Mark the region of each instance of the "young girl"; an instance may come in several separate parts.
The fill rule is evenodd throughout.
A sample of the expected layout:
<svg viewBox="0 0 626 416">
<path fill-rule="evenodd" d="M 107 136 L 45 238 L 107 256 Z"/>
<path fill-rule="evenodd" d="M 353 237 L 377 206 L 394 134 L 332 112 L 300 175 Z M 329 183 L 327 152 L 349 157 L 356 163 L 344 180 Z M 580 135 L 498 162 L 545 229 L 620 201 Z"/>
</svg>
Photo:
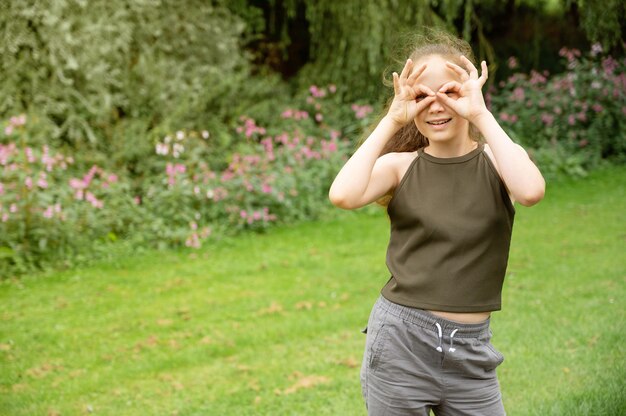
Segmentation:
<svg viewBox="0 0 626 416">
<path fill-rule="evenodd" d="M 337 175 L 329 192 L 330 201 L 339 208 L 354 209 L 385 198 L 391 226 L 386 262 L 391 275 L 371 313 L 366 330 L 367 336 L 361 375 L 363 393 L 369 415 L 428 415 L 431 409 L 436 415 L 503 415 L 504 409 L 495 369 L 505 358 L 490 344 L 489 314 L 501 308 L 501 290 L 506 269 L 514 214 L 513 202 L 529 207 L 544 198 L 544 179 L 523 148 L 513 142 L 486 107 L 481 90 L 488 77 L 486 62 L 482 61 L 480 77 L 472 61 L 471 48 L 466 42 L 444 34 L 434 34 L 415 49 L 399 74 L 393 73 L 394 96 L 386 114 Z"/>
</svg>

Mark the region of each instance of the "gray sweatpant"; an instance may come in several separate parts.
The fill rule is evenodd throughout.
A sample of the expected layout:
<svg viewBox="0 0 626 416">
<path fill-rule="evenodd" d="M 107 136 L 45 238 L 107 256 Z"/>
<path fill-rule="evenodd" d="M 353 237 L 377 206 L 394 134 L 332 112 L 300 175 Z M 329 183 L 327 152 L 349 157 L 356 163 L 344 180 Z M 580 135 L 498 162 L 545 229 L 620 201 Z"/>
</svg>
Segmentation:
<svg viewBox="0 0 626 416">
<path fill-rule="evenodd" d="M 438 416 L 455 415 L 505 415 L 495 369 L 505 358 L 490 344 L 491 334 L 488 321 L 476 324 L 464 324 L 440 318 L 426 311 L 395 304 L 381 296 L 372 309 L 366 330 L 366 345 L 361 372 L 361 385 L 369 415 L 382 416 L 428 415 L 431 409 Z"/>
</svg>

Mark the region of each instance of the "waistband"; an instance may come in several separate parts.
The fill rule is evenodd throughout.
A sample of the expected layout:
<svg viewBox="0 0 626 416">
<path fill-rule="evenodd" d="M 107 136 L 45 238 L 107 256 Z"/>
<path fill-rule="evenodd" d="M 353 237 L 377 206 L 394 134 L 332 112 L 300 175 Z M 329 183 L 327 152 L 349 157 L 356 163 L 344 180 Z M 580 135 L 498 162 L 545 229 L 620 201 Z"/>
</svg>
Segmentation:
<svg viewBox="0 0 626 416">
<path fill-rule="evenodd" d="M 381 295 L 378 299 L 376 303 L 380 308 L 397 317 L 426 329 L 437 332 L 437 324 L 444 329 L 448 328 L 456 330 L 455 337 L 460 338 L 471 338 L 483 336 L 489 334 L 490 319 L 480 323 L 472 324 L 456 322 L 435 315 L 428 311 L 394 303 L 388 300 Z"/>
</svg>

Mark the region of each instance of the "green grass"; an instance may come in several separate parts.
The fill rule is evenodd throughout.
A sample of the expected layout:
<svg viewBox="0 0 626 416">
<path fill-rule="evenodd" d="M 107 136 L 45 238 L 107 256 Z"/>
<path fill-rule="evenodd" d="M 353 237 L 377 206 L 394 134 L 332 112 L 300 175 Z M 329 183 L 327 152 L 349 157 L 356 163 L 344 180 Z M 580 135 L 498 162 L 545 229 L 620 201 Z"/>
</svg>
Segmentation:
<svg viewBox="0 0 626 416">
<path fill-rule="evenodd" d="M 359 331 L 365 326 L 371 306 L 389 275 L 384 264 L 389 225 L 382 211 L 375 208 L 354 212 L 339 212 L 327 220 L 274 229 L 263 235 L 243 235 L 197 252 L 157 252 L 128 257 L 86 268 L 28 277 L 0 284 L 0 414 L 5 415 L 265 415 L 365 415 L 358 376 L 365 336 Z M 503 310 L 493 315 L 494 344 L 507 356 L 498 372 L 508 415 L 617 415 L 626 413 L 625 326 L 626 168 L 616 167 L 599 171 L 584 180 L 550 184 L 545 201 L 530 209 L 518 207 L 508 274 L 504 287 Z"/>
</svg>

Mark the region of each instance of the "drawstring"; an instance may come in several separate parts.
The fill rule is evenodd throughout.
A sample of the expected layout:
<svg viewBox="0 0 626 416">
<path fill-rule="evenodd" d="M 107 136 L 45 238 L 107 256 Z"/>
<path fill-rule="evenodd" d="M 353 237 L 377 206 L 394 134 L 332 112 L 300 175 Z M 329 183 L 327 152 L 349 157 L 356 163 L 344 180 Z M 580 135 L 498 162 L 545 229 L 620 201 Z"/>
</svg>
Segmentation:
<svg viewBox="0 0 626 416">
<path fill-rule="evenodd" d="M 436 349 L 439 352 L 443 352 L 443 346 L 442 348 L 443 340 L 443 332 L 442 328 L 440 324 L 436 322 L 435 325 L 437 327 L 439 343 Z M 453 339 L 458 330 L 458 327 L 451 332 L 450 337 L 450 346 L 448 350 L 449 352 L 453 352 L 457 350 L 453 346 Z"/>
<path fill-rule="evenodd" d="M 439 352 L 443 352 L 442 343 L 443 334 L 442 333 L 442 329 L 439 323 L 435 323 L 436 326 L 438 331 L 439 340 L 439 344 L 436 348 L 437 351 Z"/>
<path fill-rule="evenodd" d="M 449 352 L 453 352 L 457 349 L 453 347 L 453 338 L 456 333 L 458 330 L 458 328 L 453 330 L 450 336 L 450 345 Z"/>
</svg>

